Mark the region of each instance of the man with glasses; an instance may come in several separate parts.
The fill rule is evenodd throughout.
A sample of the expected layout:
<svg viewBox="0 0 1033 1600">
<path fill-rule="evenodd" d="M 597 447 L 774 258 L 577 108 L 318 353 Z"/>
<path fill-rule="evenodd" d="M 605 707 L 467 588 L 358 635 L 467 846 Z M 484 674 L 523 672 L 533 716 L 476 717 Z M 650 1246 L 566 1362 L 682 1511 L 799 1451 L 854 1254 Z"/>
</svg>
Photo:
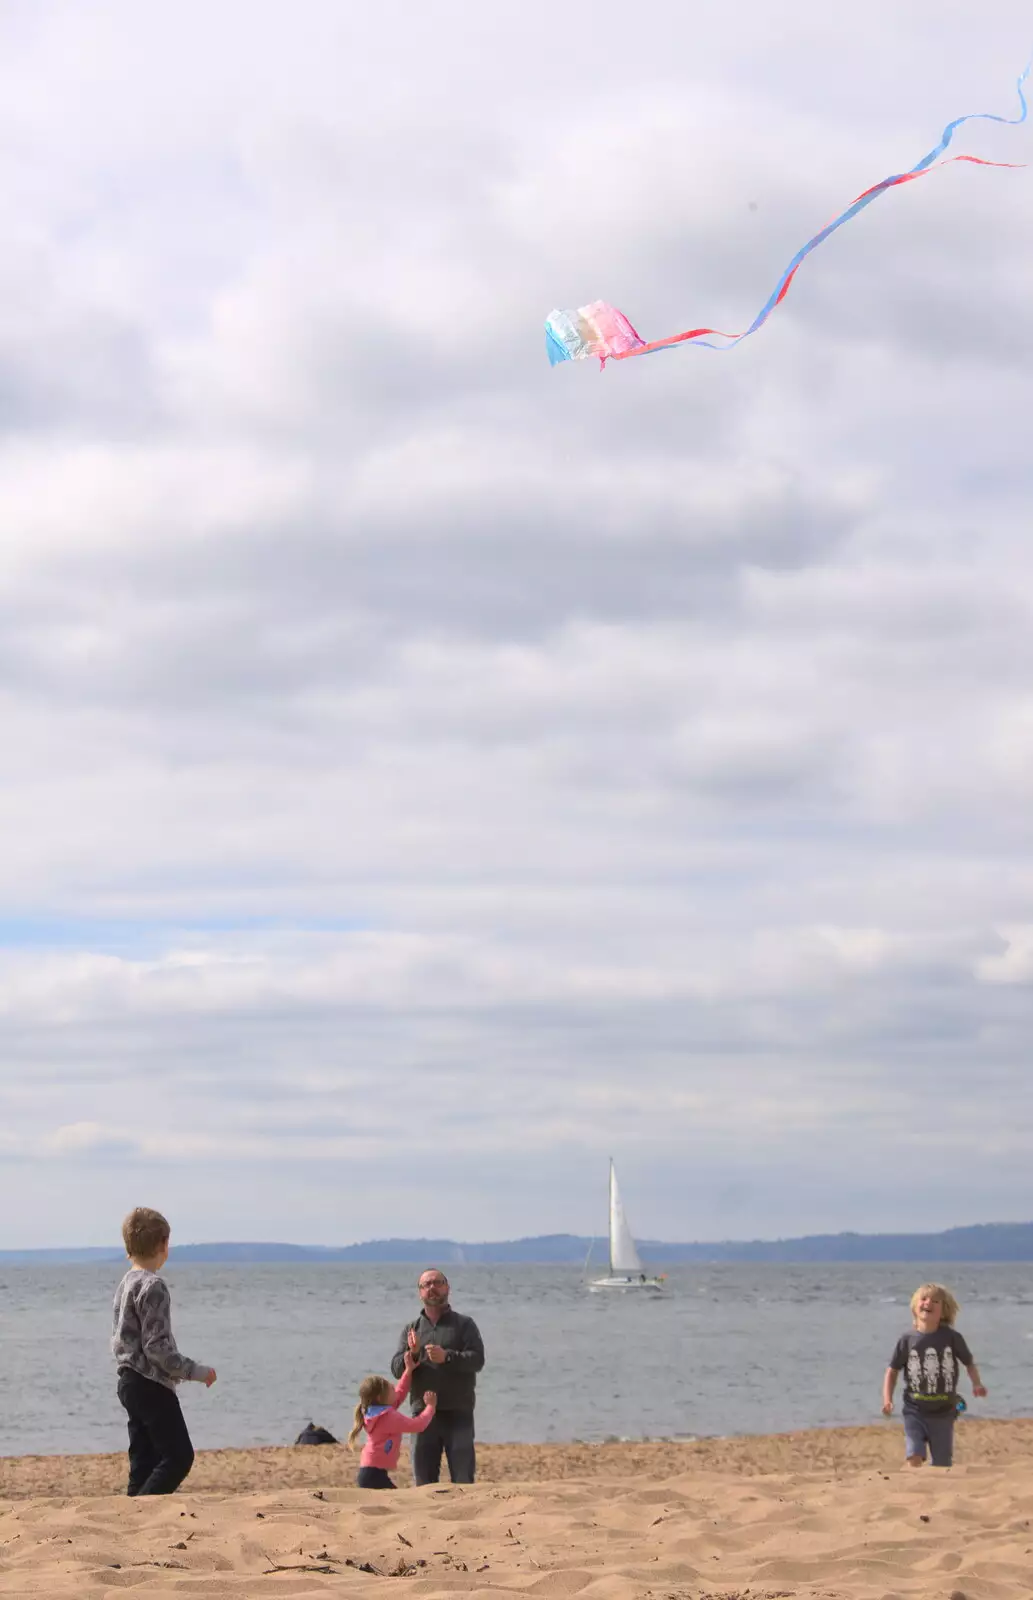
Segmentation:
<svg viewBox="0 0 1033 1600">
<path fill-rule="evenodd" d="M 413 1436 L 413 1472 L 415 1484 L 438 1483 L 443 1450 L 453 1483 L 474 1483 L 475 1471 L 474 1421 L 476 1375 L 484 1366 L 484 1348 L 476 1322 L 449 1307 L 449 1281 L 438 1268 L 430 1268 L 421 1273 L 418 1286 L 423 1309 L 419 1317 L 404 1326 L 391 1366 L 394 1377 L 401 1378 L 407 1349 L 418 1357 L 411 1388 L 412 1411 L 418 1415 L 423 1408 L 423 1394 L 427 1389 L 437 1393 L 437 1411 L 434 1419 L 423 1433 Z"/>
</svg>

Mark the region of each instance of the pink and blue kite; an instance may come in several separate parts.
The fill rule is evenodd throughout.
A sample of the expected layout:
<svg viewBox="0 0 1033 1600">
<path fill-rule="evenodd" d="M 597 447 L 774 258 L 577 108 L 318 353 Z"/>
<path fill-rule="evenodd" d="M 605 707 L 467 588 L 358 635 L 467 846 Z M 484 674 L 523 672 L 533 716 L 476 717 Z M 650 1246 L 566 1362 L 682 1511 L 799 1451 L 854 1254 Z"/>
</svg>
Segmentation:
<svg viewBox="0 0 1033 1600">
<path fill-rule="evenodd" d="M 622 312 L 600 300 L 573 311 L 553 310 L 545 324 L 547 354 L 551 363 L 597 357 L 603 367 L 607 360 L 622 360 L 688 343 L 716 350 L 729 350 L 758 330 L 784 298 L 803 260 L 833 233 L 888 190 L 928 175 L 931 171 L 955 162 L 994 167 L 1017 167 L 1023 163 L 996 162 L 965 154 L 940 159 L 958 128 L 970 120 L 987 120 L 1012 126 L 1023 123 L 1028 116 L 1024 85 L 1033 65 L 1033 59 L 1018 77 L 1017 90 L 1021 109 L 1019 115 L 1010 119 L 986 112 L 961 116 L 948 124 L 936 146 L 909 170 L 886 178 L 865 191 L 796 253 L 764 306 L 747 329 L 739 333 L 726 333 L 710 327 L 698 327 L 653 342 L 644 341 Z"/>
</svg>

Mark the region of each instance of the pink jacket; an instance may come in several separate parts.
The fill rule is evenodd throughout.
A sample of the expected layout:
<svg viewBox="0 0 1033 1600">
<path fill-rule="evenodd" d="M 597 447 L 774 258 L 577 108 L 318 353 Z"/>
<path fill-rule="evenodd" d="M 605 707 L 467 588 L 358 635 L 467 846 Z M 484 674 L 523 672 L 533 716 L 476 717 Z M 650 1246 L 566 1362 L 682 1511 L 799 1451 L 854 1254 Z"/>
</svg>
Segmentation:
<svg viewBox="0 0 1033 1600">
<path fill-rule="evenodd" d="M 428 1427 L 435 1413 L 435 1408 L 429 1404 L 415 1417 L 408 1416 L 398 1409 L 409 1393 L 411 1374 L 405 1371 L 395 1390 L 394 1400 L 392 1406 L 374 1406 L 367 1409 L 364 1420 L 367 1437 L 360 1459 L 360 1465 L 390 1469 L 398 1463 L 401 1436 L 407 1433 L 421 1433 Z"/>
</svg>

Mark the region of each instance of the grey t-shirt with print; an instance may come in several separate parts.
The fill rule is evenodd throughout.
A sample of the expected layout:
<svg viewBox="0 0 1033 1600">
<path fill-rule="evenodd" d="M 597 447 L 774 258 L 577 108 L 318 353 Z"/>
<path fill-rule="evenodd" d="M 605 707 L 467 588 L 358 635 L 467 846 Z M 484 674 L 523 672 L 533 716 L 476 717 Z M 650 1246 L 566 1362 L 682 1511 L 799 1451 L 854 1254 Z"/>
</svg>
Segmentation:
<svg viewBox="0 0 1033 1600">
<path fill-rule="evenodd" d="M 170 1294 L 164 1279 L 145 1268 L 131 1268 L 124 1276 L 115 1294 L 113 1312 L 112 1352 L 119 1369 L 128 1368 L 155 1382 L 173 1390 L 183 1380 L 207 1381 L 212 1369 L 188 1358 L 178 1350 L 172 1332 Z"/>
<path fill-rule="evenodd" d="M 910 1331 L 898 1340 L 889 1364 L 892 1369 L 905 1372 L 904 1409 L 926 1415 L 955 1412 L 957 1383 L 961 1369 L 973 1365 L 973 1358 L 966 1341 L 955 1328 L 942 1326 L 931 1332 Z"/>
</svg>

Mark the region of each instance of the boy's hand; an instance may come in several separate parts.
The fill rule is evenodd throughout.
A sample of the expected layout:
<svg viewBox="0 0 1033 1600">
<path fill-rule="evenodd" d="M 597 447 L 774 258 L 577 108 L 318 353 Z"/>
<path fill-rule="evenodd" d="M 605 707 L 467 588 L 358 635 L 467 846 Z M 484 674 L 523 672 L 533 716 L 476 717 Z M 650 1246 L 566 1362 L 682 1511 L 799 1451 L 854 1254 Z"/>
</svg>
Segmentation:
<svg viewBox="0 0 1033 1600">
<path fill-rule="evenodd" d="M 892 1400 L 884 1401 L 881 1408 L 884 1415 L 888 1415 L 892 1414 L 893 1406 Z"/>
<path fill-rule="evenodd" d="M 436 1392 L 428 1390 L 424 1392 L 423 1398 L 426 1406 L 432 1409 L 436 1408 L 437 1400 Z"/>
<path fill-rule="evenodd" d="M 210 1388 L 216 1381 L 216 1371 L 213 1369 L 209 1369 L 209 1373 L 205 1380 L 205 1387 Z"/>
<path fill-rule="evenodd" d="M 988 1392 L 985 1385 L 980 1384 L 973 1386 L 973 1396 L 981 1398 L 985 1398 Z"/>
<path fill-rule="evenodd" d="M 405 1372 L 411 1375 L 417 1363 L 415 1354 L 411 1348 L 405 1352 L 403 1364 Z"/>
</svg>

